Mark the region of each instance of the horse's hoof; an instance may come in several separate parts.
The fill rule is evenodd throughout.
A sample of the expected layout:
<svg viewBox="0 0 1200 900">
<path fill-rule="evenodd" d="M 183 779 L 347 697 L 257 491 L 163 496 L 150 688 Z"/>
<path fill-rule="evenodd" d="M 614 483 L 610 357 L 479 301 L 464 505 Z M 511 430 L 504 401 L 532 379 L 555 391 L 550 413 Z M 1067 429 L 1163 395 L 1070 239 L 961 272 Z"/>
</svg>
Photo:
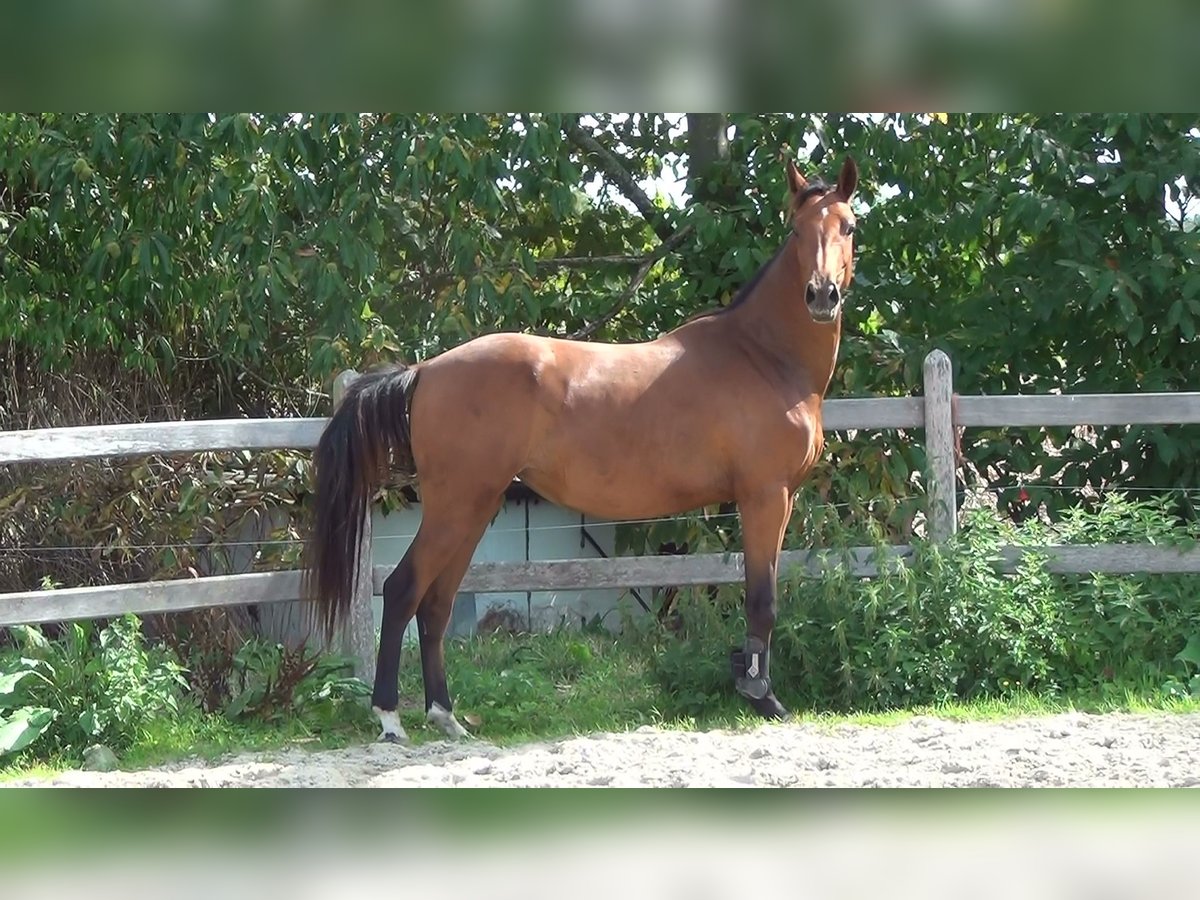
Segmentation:
<svg viewBox="0 0 1200 900">
<path fill-rule="evenodd" d="M 789 713 L 776 698 L 772 691 L 764 697 L 759 699 L 747 698 L 753 709 L 761 716 L 769 720 L 781 720 L 789 717 Z"/>
<path fill-rule="evenodd" d="M 440 704 L 433 702 L 427 713 L 427 720 L 441 729 L 446 736 L 456 740 L 470 738 L 469 734 L 457 720 L 451 711 L 446 710 Z"/>
<path fill-rule="evenodd" d="M 384 710 L 373 706 L 373 710 L 379 718 L 382 728 L 378 741 L 395 744 L 405 744 L 409 742 L 408 736 L 399 722 L 398 716 L 395 710 Z"/>
</svg>

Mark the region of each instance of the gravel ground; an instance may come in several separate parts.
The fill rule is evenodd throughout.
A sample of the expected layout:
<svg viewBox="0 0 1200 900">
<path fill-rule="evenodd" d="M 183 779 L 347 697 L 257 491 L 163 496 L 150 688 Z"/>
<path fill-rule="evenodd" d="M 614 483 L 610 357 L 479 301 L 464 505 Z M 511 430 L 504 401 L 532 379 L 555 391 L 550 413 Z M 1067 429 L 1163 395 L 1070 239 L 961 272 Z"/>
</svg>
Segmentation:
<svg viewBox="0 0 1200 900">
<path fill-rule="evenodd" d="M 594 735 L 500 749 L 481 740 L 431 742 L 409 747 L 375 743 L 336 750 L 312 751 L 297 747 L 275 752 L 237 755 L 217 762 L 184 761 L 144 771 L 66 772 L 51 779 L 28 779 L 7 784 L 76 787 L 365 787 L 446 786 L 567 787 L 584 786 L 731 787 L 1124 786 L 1200 786 L 1200 715 L 1069 714 L 989 722 L 957 722 L 922 716 L 891 726 L 808 723 L 767 724 L 750 731 L 683 732 L 642 727 L 631 733 Z"/>
</svg>

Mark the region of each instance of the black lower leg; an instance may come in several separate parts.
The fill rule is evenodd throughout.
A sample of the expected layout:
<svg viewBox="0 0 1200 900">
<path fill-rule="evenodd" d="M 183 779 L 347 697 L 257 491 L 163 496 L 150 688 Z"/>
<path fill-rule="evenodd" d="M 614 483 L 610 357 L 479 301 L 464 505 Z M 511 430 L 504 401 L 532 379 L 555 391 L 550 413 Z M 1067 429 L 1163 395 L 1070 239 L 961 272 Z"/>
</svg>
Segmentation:
<svg viewBox="0 0 1200 900">
<path fill-rule="evenodd" d="M 403 635 L 412 617 L 414 604 L 411 595 L 411 576 L 406 565 L 402 563 L 386 580 L 383 589 L 383 609 L 380 638 L 372 700 L 373 706 L 385 711 L 395 711 L 398 705 L 398 676 Z"/>
<path fill-rule="evenodd" d="M 737 691 L 748 700 L 751 706 L 760 714 L 769 718 L 779 718 L 786 715 L 786 711 L 776 698 L 771 686 L 769 667 L 770 649 L 764 641 L 754 636 L 748 636 L 743 647 L 731 649 L 731 666 Z"/>
<path fill-rule="evenodd" d="M 736 648 L 731 651 L 731 664 L 738 692 L 752 700 L 763 699 L 771 690 L 769 675 L 769 661 L 768 648 L 764 642 L 754 637 L 747 637 L 743 648 Z"/>
<path fill-rule="evenodd" d="M 427 610 L 423 603 L 417 614 L 420 649 L 425 697 L 425 707 L 427 712 L 435 703 L 448 712 L 452 711 L 452 703 L 449 693 L 444 660 L 444 635 L 448 614 L 444 616 L 440 610 Z"/>
<path fill-rule="evenodd" d="M 770 643 L 776 617 L 776 587 L 773 567 L 766 576 L 755 580 L 748 585 L 746 601 L 747 636 L 744 645 L 731 651 L 731 665 L 736 689 L 760 715 L 770 718 L 782 718 L 787 712 L 774 695 L 770 679 Z"/>
</svg>

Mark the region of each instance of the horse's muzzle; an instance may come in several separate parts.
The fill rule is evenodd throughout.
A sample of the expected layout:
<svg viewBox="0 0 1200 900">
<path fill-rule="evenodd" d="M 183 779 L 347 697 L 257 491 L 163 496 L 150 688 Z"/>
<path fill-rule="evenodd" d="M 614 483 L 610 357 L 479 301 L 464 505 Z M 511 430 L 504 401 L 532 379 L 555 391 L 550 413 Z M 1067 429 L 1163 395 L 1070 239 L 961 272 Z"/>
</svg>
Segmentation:
<svg viewBox="0 0 1200 900">
<path fill-rule="evenodd" d="M 810 283 L 806 290 L 806 305 L 814 322 L 821 324 L 829 324 L 835 320 L 840 309 L 842 297 L 837 285 L 829 281 Z"/>
</svg>

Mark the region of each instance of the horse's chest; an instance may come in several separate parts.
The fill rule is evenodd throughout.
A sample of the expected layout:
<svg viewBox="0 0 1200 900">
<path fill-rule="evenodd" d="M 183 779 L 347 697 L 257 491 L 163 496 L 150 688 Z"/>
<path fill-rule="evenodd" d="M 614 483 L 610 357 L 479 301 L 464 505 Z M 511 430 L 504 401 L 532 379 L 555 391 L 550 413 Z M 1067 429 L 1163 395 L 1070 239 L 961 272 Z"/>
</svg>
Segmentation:
<svg viewBox="0 0 1200 900">
<path fill-rule="evenodd" d="M 802 482 L 820 457 L 824 447 L 824 437 L 819 408 L 815 409 L 806 404 L 795 407 L 787 412 L 781 433 L 781 450 L 786 460 L 786 466 L 789 471 L 789 481 L 793 489 Z"/>
</svg>

